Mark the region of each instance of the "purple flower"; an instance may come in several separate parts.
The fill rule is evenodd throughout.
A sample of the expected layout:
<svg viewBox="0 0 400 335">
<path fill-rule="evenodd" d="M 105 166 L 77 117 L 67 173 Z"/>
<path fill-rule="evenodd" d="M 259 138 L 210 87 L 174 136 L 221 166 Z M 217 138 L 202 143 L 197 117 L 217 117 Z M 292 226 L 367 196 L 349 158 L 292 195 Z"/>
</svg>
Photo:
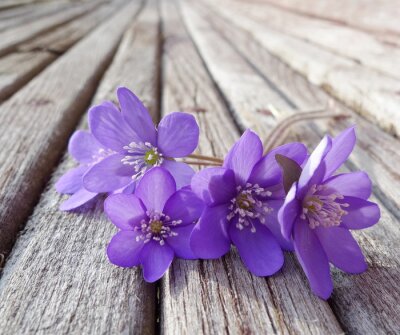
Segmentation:
<svg viewBox="0 0 400 335">
<path fill-rule="evenodd" d="M 262 158 L 263 150 L 260 138 L 253 131 L 247 130 L 229 152 L 225 159 L 223 167 L 204 169 L 194 176 L 191 183 L 192 189 L 205 203 L 206 207 L 198 223 L 192 232 L 190 245 L 193 251 L 198 258 L 211 259 L 220 257 L 229 251 L 231 243 L 236 246 L 243 261 L 247 267 L 253 274 L 261 276 L 270 275 L 279 270 L 283 263 L 283 255 L 279 242 L 285 248 L 290 249 L 292 245 L 282 237 L 277 219 L 277 213 L 283 202 L 285 195 L 282 184 L 282 176 L 281 171 L 275 159 L 275 154 L 282 154 L 291 158 L 299 164 L 303 162 L 307 154 L 305 146 L 299 143 L 290 143 L 275 149 Z"/>
<path fill-rule="evenodd" d="M 134 194 L 115 194 L 107 198 L 105 202 L 105 212 L 111 220 L 120 230 L 112 239 L 107 250 L 108 257 L 113 264 L 124 267 L 142 266 L 144 279 L 149 282 L 153 282 L 161 278 L 170 265 L 175 256 L 187 259 L 195 258 L 189 246 L 189 236 L 204 207 L 202 201 L 191 191 L 189 187 L 185 187 L 177 191 L 175 180 L 168 171 L 160 167 L 154 167 L 140 180 Z"/>
<path fill-rule="evenodd" d="M 293 241 L 296 254 L 308 278 L 313 292 L 323 299 L 327 299 L 333 290 L 329 262 L 344 271 L 351 273 L 360 273 L 366 270 L 367 266 L 363 255 L 357 243 L 352 236 L 349 229 L 361 229 L 369 227 L 378 222 L 380 217 L 380 211 L 378 205 L 367 200 L 371 194 L 371 181 L 366 173 L 360 172 L 332 175 L 344 162 L 352 152 L 356 139 L 353 127 L 344 131 L 336 138 L 325 137 L 310 156 L 301 173 L 298 181 L 293 184 L 288 193 L 284 204 L 279 212 L 278 217 L 284 237 Z"/>
<path fill-rule="evenodd" d="M 70 198 L 62 203 L 60 207 L 61 210 L 70 210 L 75 209 L 81 206 L 96 197 L 98 193 L 86 190 L 83 186 L 83 175 L 95 164 L 114 153 L 103 146 L 88 132 L 79 130 L 73 134 L 69 142 L 68 151 L 80 164 L 79 166 L 69 171 L 59 179 L 55 186 L 58 192 L 64 194 L 73 194 Z"/>
<path fill-rule="evenodd" d="M 113 151 L 114 153 L 92 167 L 83 177 L 84 186 L 89 191 L 98 193 L 110 192 L 127 187 L 132 191 L 135 183 L 152 167 L 161 166 L 168 170 L 176 180 L 178 188 L 188 185 L 194 173 L 193 169 L 184 163 L 175 161 L 173 158 L 185 157 L 194 151 L 198 144 L 199 128 L 193 116 L 189 114 L 177 112 L 169 114 L 163 118 L 156 129 L 147 110 L 139 99 L 131 91 L 121 86 L 117 91 L 121 112 L 110 102 L 105 103 L 92 107 L 89 112 L 89 123 L 91 131 L 96 140 L 106 148 Z"/>
</svg>

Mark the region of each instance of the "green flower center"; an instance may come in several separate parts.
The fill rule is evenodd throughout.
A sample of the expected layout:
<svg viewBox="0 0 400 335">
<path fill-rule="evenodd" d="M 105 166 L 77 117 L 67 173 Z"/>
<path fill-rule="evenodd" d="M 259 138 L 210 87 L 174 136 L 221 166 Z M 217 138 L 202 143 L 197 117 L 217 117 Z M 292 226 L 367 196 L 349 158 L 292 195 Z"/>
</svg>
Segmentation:
<svg viewBox="0 0 400 335">
<path fill-rule="evenodd" d="M 150 222 L 150 229 L 153 234 L 159 234 L 161 231 L 163 226 L 163 222 L 159 220 L 155 220 L 155 221 Z"/>
<path fill-rule="evenodd" d="M 244 210 L 251 210 L 253 207 L 252 203 L 249 199 L 248 195 L 244 193 L 241 193 L 237 196 L 236 201 L 237 207 Z"/>
<path fill-rule="evenodd" d="M 153 149 L 151 149 L 145 153 L 144 158 L 145 163 L 148 165 L 152 165 L 152 166 L 156 165 L 159 161 L 160 157 L 160 155 L 156 150 L 152 148 Z"/>
</svg>

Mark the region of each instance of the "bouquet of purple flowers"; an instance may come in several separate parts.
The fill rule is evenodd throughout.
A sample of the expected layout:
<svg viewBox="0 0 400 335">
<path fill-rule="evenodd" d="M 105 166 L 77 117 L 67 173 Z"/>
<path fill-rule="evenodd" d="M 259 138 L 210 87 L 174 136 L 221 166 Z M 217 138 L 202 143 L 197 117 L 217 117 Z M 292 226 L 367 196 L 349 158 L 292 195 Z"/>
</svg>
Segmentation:
<svg viewBox="0 0 400 335">
<path fill-rule="evenodd" d="M 235 245 L 246 268 L 256 276 L 269 276 L 279 271 L 284 262 L 283 251 L 294 251 L 309 281 L 312 291 L 325 300 L 331 295 L 333 288 L 329 263 L 348 273 L 361 273 L 368 268 L 364 257 L 350 230 L 370 227 L 379 221 L 380 211 L 376 204 L 367 200 L 371 194 L 371 181 L 365 172 L 334 174 L 352 152 L 356 141 L 354 127 L 349 128 L 334 139 L 326 135 L 310 155 L 302 143 L 290 143 L 274 148 L 265 154 L 260 137 L 251 130 L 246 131 L 227 154 L 224 160 L 193 154 L 199 139 L 199 128 L 193 115 L 177 112 L 166 115 L 156 127 L 147 110 L 139 99 L 126 88 L 122 87 L 117 90 L 120 109 L 111 102 L 105 102 L 89 109 L 89 131 L 77 131 L 70 139 L 69 152 L 79 162 L 79 166 L 64 174 L 56 184 L 57 191 L 72 196 L 61 205 L 61 210 L 74 210 L 104 193 L 108 195 L 104 205 L 105 213 L 119 230 L 108 245 L 107 254 L 111 263 L 123 267 L 141 266 L 145 281 L 153 282 L 161 278 L 169 267 L 175 256 L 186 259 L 215 259 L 224 255 Z M 212 165 L 195 173 L 189 163 Z"/>
</svg>

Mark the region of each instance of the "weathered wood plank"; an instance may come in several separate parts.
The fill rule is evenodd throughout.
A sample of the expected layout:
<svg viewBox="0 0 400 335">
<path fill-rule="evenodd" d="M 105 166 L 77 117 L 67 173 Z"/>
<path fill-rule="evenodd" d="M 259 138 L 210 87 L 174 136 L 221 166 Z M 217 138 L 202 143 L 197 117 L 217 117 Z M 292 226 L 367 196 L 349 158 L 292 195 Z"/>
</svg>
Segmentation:
<svg viewBox="0 0 400 335">
<path fill-rule="evenodd" d="M 268 132 L 267 123 L 255 120 L 254 115 L 259 107 L 257 100 L 253 104 L 243 105 L 244 98 L 237 95 L 240 85 L 249 86 L 239 93 L 248 97 L 248 101 L 252 100 L 250 85 L 254 86 L 253 90 L 277 106 L 296 107 L 296 104 L 315 102 L 321 97 L 317 89 L 308 83 L 297 74 L 276 61 L 272 62 L 269 54 L 250 47 L 248 35 L 241 39 L 231 31 L 225 31 L 226 35 L 223 39 L 208 22 L 216 23 L 217 19 L 215 15 L 206 15 L 198 6 L 193 9 L 185 5 L 184 12 L 187 24 L 208 68 L 213 75 L 217 84 L 231 105 L 242 124 L 264 133 Z M 400 297 L 400 291 L 396 283 L 400 278 L 400 267 L 398 251 L 395 246 L 400 236 L 398 229 L 399 212 L 397 206 L 392 214 L 385 203 L 373 196 L 372 200 L 378 202 L 382 211 L 382 218 L 380 223 L 369 230 L 355 233 L 366 255 L 370 268 L 366 273 L 358 276 L 351 276 L 334 269 L 334 276 L 336 289 L 330 302 L 345 331 L 356 334 L 376 333 L 381 334 L 397 334 L 400 328 L 397 316 L 400 310 L 396 302 Z M 315 146 L 325 128 L 315 125 L 311 127 L 301 127 L 297 135 L 299 139 Z M 344 171 L 366 168 L 362 165 L 358 167 L 356 157 L 360 158 L 359 152 L 366 148 L 356 149 Z M 399 180 L 388 179 L 382 186 L 389 188 L 399 184 Z M 360 137 L 359 146 L 364 146 L 362 138 L 367 136 L 374 128 L 371 124 L 369 129 L 364 129 L 364 135 Z M 378 161 L 371 161 L 371 157 L 362 164 L 369 164 L 372 168 L 381 165 Z M 252 78 L 250 74 L 250 68 L 256 69 Z M 373 179 L 379 183 L 379 176 L 372 175 Z M 266 78 L 263 85 L 257 77 Z M 228 43 L 227 37 L 232 38 L 233 44 Z M 233 45 L 240 49 L 241 54 L 235 49 Z M 243 69 L 247 69 L 242 76 Z M 275 279 L 271 277 L 270 283 Z M 243 58 L 241 62 L 239 55 Z"/>
<path fill-rule="evenodd" d="M 230 254 L 220 260 L 208 261 L 192 261 L 176 260 L 161 285 L 161 332 L 168 334 L 179 334 L 194 333 L 215 334 L 234 333 L 232 334 L 251 333 L 257 334 L 270 333 L 338 334 L 342 331 L 328 304 L 312 296 L 305 285 L 302 274 L 292 256 L 287 255 L 285 268 L 272 278 L 261 278 L 253 276 L 244 268 L 236 251 L 232 250 Z M 173 2 L 163 2 L 162 11 L 165 42 L 163 65 L 163 113 L 178 110 L 194 111 L 201 128 L 199 152 L 222 157 L 238 138 L 239 134 L 226 107 L 195 48 L 185 29 L 179 12 Z M 241 76 L 238 80 L 247 81 L 246 74 L 241 72 Z M 233 94 L 239 94 L 235 87 L 231 87 Z M 187 17 L 185 11 L 184 18 L 192 21 L 193 16 Z M 232 65 L 239 66 L 236 62 Z"/>
<path fill-rule="evenodd" d="M 32 333 L 43 334 L 151 334 L 155 333 L 156 299 L 156 286 L 144 283 L 140 270 L 118 268 L 110 264 L 105 253 L 105 248 L 116 229 L 102 212 L 102 205 L 100 201 L 94 209 L 75 213 L 67 213 L 59 211 L 58 206 L 65 199 L 54 191 L 54 181 L 75 164 L 70 156 L 65 155 L 62 163 L 56 170 L 42 198 L 28 222 L 9 259 L 0 282 L 0 327 L 3 335 Z M 115 88 L 120 85 L 127 85 L 145 100 L 151 111 L 156 114 L 158 110 L 157 92 L 159 35 L 159 17 L 155 1 L 150 1 L 149 5 L 141 12 L 136 21 L 130 24 L 113 62 L 104 77 L 93 101 L 95 103 L 115 97 Z M 128 15 L 132 11 L 132 7 L 121 10 Z M 80 127 L 86 127 L 86 118 L 81 121 Z M 119 15 L 116 20 L 120 21 L 124 18 Z M 103 31 L 102 38 L 108 40 Z"/>
<path fill-rule="evenodd" d="M 220 7 L 208 2 L 225 17 L 234 21 L 234 24 L 250 32 L 253 38 L 257 40 L 271 53 L 276 56 L 307 77 L 309 81 L 321 87 L 373 122 L 377 122 L 384 129 L 398 136 L 400 135 L 400 115 L 397 110 L 400 103 L 400 97 L 397 93 L 400 89 L 400 82 L 375 71 L 363 67 L 355 62 L 336 55 L 299 39 L 282 33 L 272 29 L 268 26 L 268 22 L 261 23 L 228 6 L 224 6 L 224 12 Z"/>
<path fill-rule="evenodd" d="M 400 49 L 382 42 L 372 35 L 346 26 L 336 24 L 332 22 L 300 15 L 283 10 L 267 3 L 254 3 L 244 2 L 240 0 L 233 0 L 235 1 L 223 2 L 219 6 L 229 5 L 238 9 L 245 15 L 250 16 L 260 22 L 268 22 L 268 26 L 280 32 L 294 36 L 311 43 L 319 46 L 341 56 L 352 59 L 363 66 L 371 68 L 383 73 L 391 77 L 400 78 Z"/>
<path fill-rule="evenodd" d="M 58 57 L 100 23 L 115 12 L 121 5 L 122 1 L 115 1 L 109 4 L 106 4 L 95 9 L 86 15 L 81 16 L 66 24 L 45 34 L 33 39 L 18 46 L 16 51 L 1 58 L 0 59 L 0 102 L 6 99 L 14 93 L 45 68 Z"/>
<path fill-rule="evenodd" d="M 30 22 L 0 33 L 0 56 L 12 51 L 17 45 L 27 40 L 61 25 L 93 9 L 98 6 L 101 2 L 96 2 L 92 2 L 84 3 L 54 14 L 47 17 L 41 20 Z"/>
<path fill-rule="evenodd" d="M 19 228 L 31 211 L 33 205 L 37 200 L 51 170 L 65 147 L 66 140 L 87 105 L 100 77 L 113 55 L 125 28 L 139 8 L 140 2 L 134 1 L 100 26 L 57 61 L 49 67 L 0 107 L 0 142 L 2 146 L 0 157 L 0 253 L 6 253 L 11 246 Z"/>
</svg>

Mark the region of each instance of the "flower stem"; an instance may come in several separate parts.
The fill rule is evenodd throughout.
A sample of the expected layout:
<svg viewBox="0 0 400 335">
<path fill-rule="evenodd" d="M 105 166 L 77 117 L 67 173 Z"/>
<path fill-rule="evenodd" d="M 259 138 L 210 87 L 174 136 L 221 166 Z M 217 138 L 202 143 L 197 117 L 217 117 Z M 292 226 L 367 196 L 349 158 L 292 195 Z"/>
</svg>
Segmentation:
<svg viewBox="0 0 400 335">
<path fill-rule="evenodd" d="M 211 162 L 204 161 L 186 160 L 181 161 L 183 162 L 190 165 L 207 166 L 221 166 L 222 164 L 223 163 Z"/>
<path fill-rule="evenodd" d="M 297 123 L 308 120 L 312 120 L 326 118 L 340 118 L 349 117 L 349 115 L 339 113 L 332 111 L 325 111 L 328 107 L 320 107 L 312 109 L 305 111 L 298 111 L 298 113 L 292 115 L 280 121 L 265 140 L 264 143 L 264 154 L 268 153 L 272 149 L 277 146 L 278 141 L 284 139 L 290 127 Z"/>
<path fill-rule="evenodd" d="M 188 157 L 197 159 L 202 160 L 214 162 L 222 164 L 223 162 L 223 160 L 219 158 L 215 157 L 208 156 L 197 154 L 193 154 L 186 156 Z"/>
</svg>

